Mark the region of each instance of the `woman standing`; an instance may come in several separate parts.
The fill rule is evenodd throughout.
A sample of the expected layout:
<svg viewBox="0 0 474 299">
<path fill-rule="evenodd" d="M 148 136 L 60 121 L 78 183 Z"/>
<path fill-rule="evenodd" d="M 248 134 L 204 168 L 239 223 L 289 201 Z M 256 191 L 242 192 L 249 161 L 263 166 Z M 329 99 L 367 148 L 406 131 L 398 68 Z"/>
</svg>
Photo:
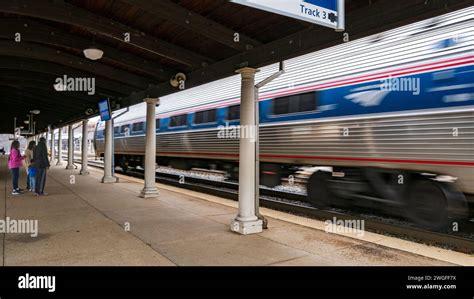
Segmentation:
<svg viewBox="0 0 474 299">
<path fill-rule="evenodd" d="M 35 187 L 34 180 L 34 176 L 32 175 L 34 171 L 30 170 L 33 168 L 32 161 L 33 163 L 33 150 L 36 144 L 36 142 L 34 141 L 30 141 L 28 147 L 25 151 L 24 155 L 26 156 L 25 161 L 26 170 L 27 174 L 27 190 L 33 192 Z"/>
<path fill-rule="evenodd" d="M 44 191 L 45 184 L 46 178 L 46 171 L 50 166 L 48 156 L 48 152 L 46 144 L 46 139 L 43 137 L 41 137 L 37 146 L 33 150 L 33 158 L 34 162 L 33 165 L 36 169 L 36 179 L 35 194 L 39 196 L 47 195 Z"/>
<path fill-rule="evenodd" d="M 21 166 L 22 168 L 22 160 L 26 158 L 26 157 L 21 155 L 19 148 L 20 147 L 20 143 L 16 140 L 14 140 L 11 145 L 10 155 L 9 157 L 8 166 L 12 173 L 12 182 L 13 188 L 12 195 L 16 195 L 21 194 L 21 190 L 18 185 L 19 175 L 19 170 Z"/>
</svg>

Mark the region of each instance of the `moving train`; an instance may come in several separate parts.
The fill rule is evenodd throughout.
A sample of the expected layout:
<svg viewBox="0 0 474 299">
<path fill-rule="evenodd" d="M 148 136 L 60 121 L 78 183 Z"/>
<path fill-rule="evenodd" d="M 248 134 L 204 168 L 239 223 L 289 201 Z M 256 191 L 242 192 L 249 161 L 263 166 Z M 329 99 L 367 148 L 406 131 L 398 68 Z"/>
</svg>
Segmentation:
<svg viewBox="0 0 474 299">
<path fill-rule="evenodd" d="M 308 54 L 285 61 L 286 73 L 259 90 L 260 183 L 271 187 L 280 184 L 282 178 L 292 175 L 298 167 L 308 165 L 314 166 L 307 182 L 308 201 L 318 207 L 336 206 L 369 208 L 406 217 L 423 227 L 434 229 L 450 227 L 452 222 L 468 218 L 470 198 L 474 193 L 474 8 L 472 7 Z M 225 170 L 233 178 L 238 178 L 239 139 L 228 132 L 240 124 L 240 76 L 237 75 L 162 97 L 156 115 L 157 163 L 183 169 L 202 167 Z M 114 120 L 115 163 L 123 168 L 143 166 L 145 146 L 145 105 L 141 104 L 130 108 L 128 112 Z M 104 151 L 104 123 L 98 123 L 95 135 L 95 151 L 101 156 Z M 279 70 L 276 63 L 260 69 L 256 76 L 256 83 Z"/>
</svg>

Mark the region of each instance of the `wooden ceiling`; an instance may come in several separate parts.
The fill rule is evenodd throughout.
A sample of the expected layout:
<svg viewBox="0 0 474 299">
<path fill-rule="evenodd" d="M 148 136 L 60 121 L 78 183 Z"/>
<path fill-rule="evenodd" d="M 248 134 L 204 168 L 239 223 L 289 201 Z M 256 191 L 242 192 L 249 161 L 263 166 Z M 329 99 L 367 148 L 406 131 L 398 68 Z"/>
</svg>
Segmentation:
<svg viewBox="0 0 474 299">
<path fill-rule="evenodd" d="M 146 97 L 157 97 L 178 91 L 169 84 L 169 79 L 179 72 L 185 73 L 187 88 L 232 75 L 236 69 L 245 66 L 258 67 L 323 48 L 342 43 L 342 33 L 301 21 L 235 4 L 223 0 L 0 0 L 0 103 L 4 106 L 0 110 L 0 133 L 13 133 L 13 117 L 22 122 L 29 110 L 40 109 L 42 113 L 36 117 L 38 131 L 43 131 L 50 125 L 56 127 L 85 118 L 87 110 L 97 112 L 97 103 L 100 98 L 109 97 L 116 107 L 123 107 L 140 102 Z M 402 25 L 472 5 L 472 0 L 398 0 L 346 0 L 346 31 L 352 40 Z M 89 95 L 85 92 L 58 92 L 53 89 L 56 78 L 65 76 L 95 79 L 96 91 L 94 95 Z M 104 58 L 94 61 L 85 58 L 82 51 L 92 46 L 104 50 Z M 15 41 L 15 33 L 21 33 L 21 42 Z M 239 33 L 239 42 L 234 41 L 234 33 Z"/>
</svg>

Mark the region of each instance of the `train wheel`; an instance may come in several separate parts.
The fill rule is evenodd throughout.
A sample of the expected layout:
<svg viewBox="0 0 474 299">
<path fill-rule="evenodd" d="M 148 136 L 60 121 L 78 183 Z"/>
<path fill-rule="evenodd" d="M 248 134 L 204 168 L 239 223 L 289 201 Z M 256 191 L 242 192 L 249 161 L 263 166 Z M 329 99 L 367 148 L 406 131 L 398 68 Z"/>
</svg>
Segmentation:
<svg viewBox="0 0 474 299">
<path fill-rule="evenodd" d="M 313 205 L 320 208 L 328 206 L 331 198 L 331 193 L 328 186 L 328 180 L 332 177 L 331 173 L 323 171 L 317 171 L 312 174 L 308 181 L 307 185 L 308 201 Z"/>
<path fill-rule="evenodd" d="M 415 181 L 410 186 L 407 205 L 408 207 L 408 218 L 420 227 L 431 230 L 441 230 L 447 227 L 449 222 L 448 215 L 448 207 L 446 195 L 441 186 L 438 182 L 428 179 L 423 178 Z"/>
</svg>

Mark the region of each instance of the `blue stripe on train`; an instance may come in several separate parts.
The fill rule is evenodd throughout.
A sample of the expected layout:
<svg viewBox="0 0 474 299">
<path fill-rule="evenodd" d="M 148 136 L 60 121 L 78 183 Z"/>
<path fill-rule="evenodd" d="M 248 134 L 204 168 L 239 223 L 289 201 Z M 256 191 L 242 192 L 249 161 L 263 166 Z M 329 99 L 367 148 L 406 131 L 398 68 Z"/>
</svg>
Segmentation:
<svg viewBox="0 0 474 299">
<path fill-rule="evenodd" d="M 392 79 L 419 79 L 419 95 L 415 95 L 413 91 L 392 91 L 385 94 L 380 90 L 381 80 L 329 89 L 318 92 L 319 103 L 317 112 L 303 113 L 295 115 L 273 117 L 271 111 L 272 100 L 262 102 L 260 112 L 260 122 L 265 123 L 306 119 L 371 114 L 425 109 L 442 108 L 470 105 L 474 105 L 474 82 L 472 78 L 474 74 L 474 65 L 445 70 L 401 77 Z"/>
<path fill-rule="evenodd" d="M 318 102 L 318 110 L 309 112 L 290 115 L 272 115 L 272 99 L 260 101 L 260 124 L 309 119 L 315 119 L 356 115 L 364 115 L 380 113 L 440 108 L 456 107 L 470 105 L 474 105 L 474 65 L 462 67 L 396 78 L 400 84 L 405 78 L 412 82 L 412 89 L 403 91 L 381 91 L 381 85 L 385 82 L 380 80 L 358 84 L 316 91 Z M 197 125 L 193 124 L 194 113 L 187 114 L 188 126 L 169 128 L 169 117 L 161 119 L 159 132 L 176 132 L 188 130 L 210 128 L 225 124 L 227 107 L 217 109 L 217 122 Z M 131 135 L 143 135 L 145 131 L 131 133 Z M 231 121 L 230 125 L 237 125 L 240 121 Z M 415 89 L 419 83 L 419 95 Z"/>
</svg>

